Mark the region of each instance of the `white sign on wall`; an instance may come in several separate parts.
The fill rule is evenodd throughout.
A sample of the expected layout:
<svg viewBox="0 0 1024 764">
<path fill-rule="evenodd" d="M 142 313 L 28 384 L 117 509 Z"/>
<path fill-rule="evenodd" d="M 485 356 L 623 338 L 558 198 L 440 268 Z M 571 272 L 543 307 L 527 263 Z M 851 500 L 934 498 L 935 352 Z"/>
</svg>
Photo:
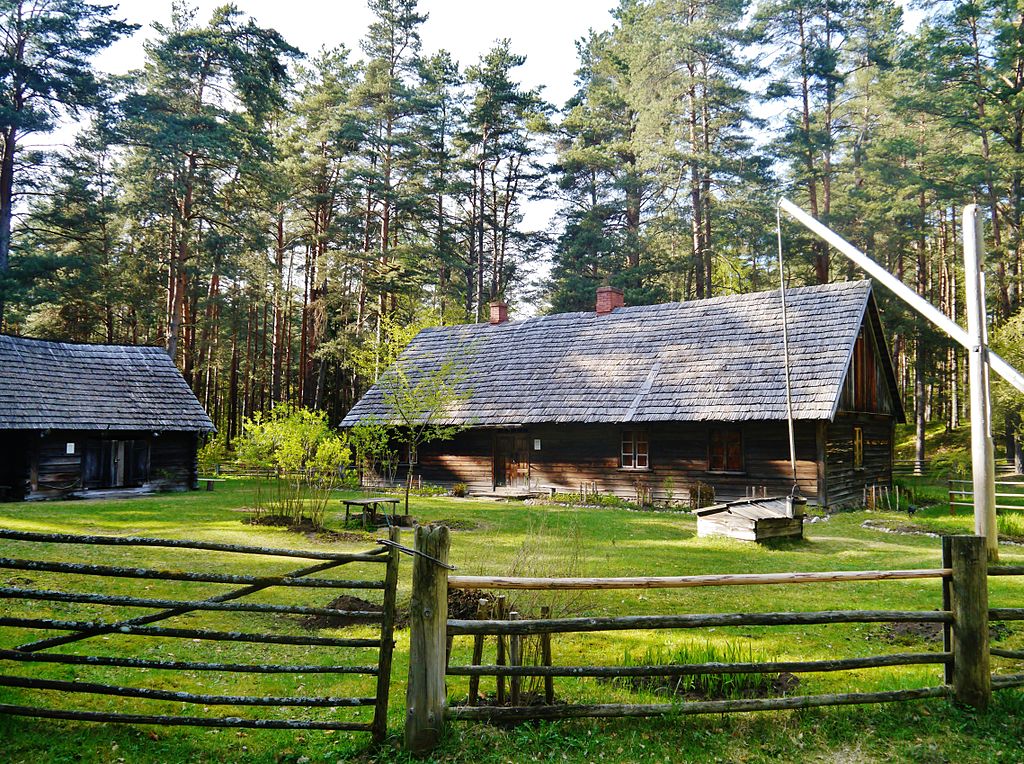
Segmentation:
<svg viewBox="0 0 1024 764">
<path fill-rule="evenodd" d="M 541 439 L 534 439 L 533 445 L 533 449 L 536 451 L 540 451 L 541 449 Z"/>
<path fill-rule="evenodd" d="M 76 447 L 74 442 L 68 442 L 66 445 L 66 455 L 75 455 L 75 447 Z"/>
</svg>

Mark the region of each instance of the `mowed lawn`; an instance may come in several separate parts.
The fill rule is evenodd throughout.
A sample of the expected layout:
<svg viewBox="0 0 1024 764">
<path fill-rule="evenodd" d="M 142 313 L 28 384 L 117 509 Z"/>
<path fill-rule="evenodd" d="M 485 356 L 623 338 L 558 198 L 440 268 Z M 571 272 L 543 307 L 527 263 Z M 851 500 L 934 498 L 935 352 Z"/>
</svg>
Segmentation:
<svg viewBox="0 0 1024 764">
<path fill-rule="evenodd" d="M 976 715 L 939 700 L 887 705 L 721 716 L 620 720 L 586 720 L 503 727 L 455 722 L 434 757 L 444 762 L 565 761 L 817 761 L 1024 761 L 1024 692 L 1001 691 L 988 715 Z M 464 574 L 617 576 L 939 567 L 939 539 L 925 536 L 888 534 L 862 527 L 865 519 L 896 521 L 898 516 L 857 512 L 806 525 L 806 540 L 764 547 L 722 539 L 698 539 L 690 515 L 414 497 L 411 513 L 422 522 L 445 520 L 453 526 L 450 560 Z M 0 716 L 0 762 L 276 762 L 400 761 L 409 632 L 397 631 L 388 745 L 375 751 L 364 734 L 101 725 Z M 34 531 L 157 536 L 304 549 L 352 551 L 374 548 L 376 534 L 355 532 L 339 542 L 243 523 L 255 489 L 252 481 L 228 480 L 214 491 L 106 501 L 0 504 L 0 527 Z M 689 647 L 712 655 L 780 659 L 817 659 L 942 649 L 931 636 L 871 623 L 796 628 L 745 628 L 555 636 L 553 646 L 555 664 L 617 664 L 625 658 Z M 524 616 L 550 605 L 556 614 L 607 615 L 849 609 L 940 609 L 938 580 L 608 592 L 559 596 L 508 592 Z M 4 662 L 3 673 L 230 695 L 372 696 L 373 678 L 331 675 L 241 675 Z M 376 650 L 264 645 L 110 635 L 56 649 L 73 653 L 243 663 L 372 664 Z M 305 561 L 167 549 L 65 546 L 0 541 L 0 556 L 251 574 L 281 573 L 302 567 Z M 369 720 L 372 709 L 277 709 L 216 706 L 0 688 L 1 703 L 139 713 L 278 718 Z M 0 585 L 186 599 L 209 596 L 231 588 L 224 585 L 118 579 L 0 570 Z M 939 665 L 800 676 L 792 695 L 930 686 L 942 681 Z M 295 615 L 192 613 L 160 624 L 174 627 L 335 636 L 374 636 L 371 626 L 309 631 Z M 138 609 L 0 599 L 7 614 L 68 620 L 111 619 L 141 614 Z M 556 679 L 558 699 L 579 702 L 663 702 L 665 698 L 596 680 Z M 325 589 L 278 588 L 253 596 L 252 601 L 325 606 L 337 592 Z M 991 606 L 1024 607 L 1024 580 L 1002 577 L 991 580 Z M 1024 625 L 1014 624 L 995 633 L 1000 647 L 1024 649 Z M 382 567 L 349 565 L 323 576 L 376 578 Z M 0 628 L 0 647 L 11 647 L 30 640 L 28 630 Z M 399 606 L 408 602 L 412 564 L 402 557 Z M 465 700 L 468 679 L 450 679 L 449 702 Z M 469 662 L 471 640 L 455 641 L 452 663 Z M 1004 562 L 1024 564 L 1023 547 L 1003 546 Z M 994 658 L 994 669 L 1011 674 L 1024 670 L 1023 664 Z M 328 527 L 341 529 L 338 504 L 327 518 Z M 943 526 L 969 532 L 969 516 Z M 350 592 L 377 600 L 380 593 Z"/>
</svg>

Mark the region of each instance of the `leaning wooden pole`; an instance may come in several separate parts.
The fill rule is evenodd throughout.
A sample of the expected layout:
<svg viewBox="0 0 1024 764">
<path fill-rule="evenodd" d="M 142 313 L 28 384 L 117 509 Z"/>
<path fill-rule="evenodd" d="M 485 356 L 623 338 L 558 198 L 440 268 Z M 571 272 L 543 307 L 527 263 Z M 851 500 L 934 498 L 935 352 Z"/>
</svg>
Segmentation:
<svg viewBox="0 0 1024 764">
<path fill-rule="evenodd" d="M 970 336 L 969 361 L 973 497 L 975 517 L 975 534 L 986 538 L 986 551 L 991 562 L 998 560 L 998 531 L 996 522 L 994 452 L 991 430 L 991 412 L 986 322 L 987 323 L 983 273 L 984 257 L 981 220 L 977 205 L 972 204 L 965 207 L 963 214 L 964 266 L 968 331 Z"/>
<path fill-rule="evenodd" d="M 410 606 L 410 646 L 404 743 L 407 751 L 416 756 L 428 754 L 437 746 L 443 730 L 446 701 L 445 678 L 448 571 L 434 560 L 447 563 L 450 542 L 449 529 L 442 525 L 417 526 L 415 537 L 415 550 L 420 553 L 414 557 L 412 591 Z"/>
<path fill-rule="evenodd" d="M 895 276 L 833 231 L 786 199 L 780 199 L 778 205 L 780 209 L 809 230 L 826 241 L 850 260 L 963 347 L 969 351 L 972 343 L 969 334 L 954 321 L 917 294 Z M 989 364 L 994 371 L 1018 390 L 1024 393 L 1024 375 L 991 350 L 988 354 Z"/>
<path fill-rule="evenodd" d="M 828 243 L 967 350 L 970 358 L 973 470 L 976 532 L 985 537 L 987 552 L 991 561 L 997 560 L 998 550 L 995 519 L 994 462 L 990 425 L 989 369 L 995 372 L 1019 391 L 1024 392 L 1024 375 L 987 347 L 984 295 L 982 227 L 977 205 L 967 205 L 964 209 L 963 225 L 965 260 L 964 264 L 969 330 L 965 331 L 954 321 L 917 294 L 899 279 L 830 229 L 785 198 L 778 200 L 778 208 Z"/>
</svg>

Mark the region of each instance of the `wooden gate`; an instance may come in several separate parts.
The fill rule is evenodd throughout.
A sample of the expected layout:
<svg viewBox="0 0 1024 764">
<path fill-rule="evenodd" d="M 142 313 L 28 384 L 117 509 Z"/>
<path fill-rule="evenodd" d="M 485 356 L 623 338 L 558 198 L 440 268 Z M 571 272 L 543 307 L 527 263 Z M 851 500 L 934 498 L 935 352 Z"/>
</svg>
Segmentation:
<svg viewBox="0 0 1024 764">
<path fill-rule="evenodd" d="M 147 597 L 133 589 L 129 595 L 80 591 L 36 587 L 25 575 L 11 580 L 19 585 L 0 587 L 0 598 L 9 601 L 0 620 L 0 645 L 10 645 L 16 629 L 65 633 L 37 638 L 0 650 L 0 659 L 5 665 L 20 664 L 37 668 L 38 672 L 0 673 L 0 687 L 14 688 L 22 703 L 0 703 L 0 714 L 114 723 L 281 729 L 351 730 L 371 733 L 376 742 L 385 738 L 391 667 L 399 552 L 393 545 L 358 553 L 335 553 L 165 539 L 37 533 L 0 529 L 0 539 L 26 543 L 26 552 L 57 548 L 142 547 L 217 552 L 222 566 L 239 555 L 247 567 L 298 558 L 313 564 L 265 575 L 159 569 L 121 565 L 54 561 L 25 557 L 0 557 L 0 569 L 33 573 L 48 581 L 80 581 L 84 577 L 134 579 L 163 591 L 174 582 L 227 585 L 229 589 L 201 598 Z M 264 690 L 252 695 L 210 694 L 142 687 L 133 683 L 151 671 L 170 672 L 230 673 L 237 682 L 251 675 L 303 675 L 299 688 L 314 681 L 340 681 L 342 677 L 375 677 L 373 695 L 357 696 L 316 695 L 274 696 Z M 289 718 L 160 714 L 87 710 L 80 707 L 57 707 L 45 699 L 74 693 L 213 706 L 331 709 L 373 708 L 371 719 Z M 251 600 L 253 594 L 299 588 L 304 592 L 375 591 L 383 593 L 380 608 L 359 610 L 272 603 Z M 253 651 L 314 647 L 320 660 L 264 663 L 201 659 L 200 643 L 252 643 Z M 183 616 L 198 617 L 205 613 L 242 614 L 248 621 L 272 615 L 273 629 L 256 633 L 153 624 Z M 346 623 L 379 624 L 379 635 L 369 638 L 320 637 L 287 626 L 286 616 L 343 619 Z M 44 664 L 130 669 L 133 685 L 50 678 Z M 99 620 L 74 619 L 74 608 L 85 605 L 108 612 L 107 608 L 154 611 L 148 614 Z M 347 579 L 325 578 L 318 575 L 345 565 L 368 566 L 380 572 L 371 578 Z M 377 651 L 373 666 L 338 658 L 337 649 Z M 52 652 L 54 648 L 89 640 L 94 644 L 88 653 Z M 169 649 L 176 651 L 170 657 L 141 657 Z M 37 612 L 41 602 L 52 603 L 49 613 Z M 398 542 L 398 529 L 391 528 L 390 541 Z"/>
</svg>

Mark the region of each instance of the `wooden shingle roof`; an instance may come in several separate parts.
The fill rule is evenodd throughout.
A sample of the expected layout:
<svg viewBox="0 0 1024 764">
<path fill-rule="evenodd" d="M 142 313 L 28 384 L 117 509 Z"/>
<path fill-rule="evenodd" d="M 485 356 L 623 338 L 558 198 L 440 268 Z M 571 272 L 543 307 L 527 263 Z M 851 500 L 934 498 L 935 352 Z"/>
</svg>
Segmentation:
<svg viewBox="0 0 1024 764">
<path fill-rule="evenodd" d="M 155 347 L 72 344 L 0 335 L 0 429 L 146 430 L 207 432 L 215 429 L 213 424 L 165 350 Z"/>
<path fill-rule="evenodd" d="M 786 414 L 780 295 L 774 291 L 649 306 L 619 308 L 607 315 L 585 312 L 549 315 L 496 325 L 480 324 L 430 328 L 421 331 L 398 360 L 410 370 L 430 370 L 449 357 L 461 357 L 467 371 L 465 384 L 473 394 L 444 418 L 448 421 L 479 426 L 512 426 L 532 423 L 785 420 Z M 869 280 L 787 290 L 794 413 L 799 420 L 827 420 L 834 417 L 855 341 L 872 298 Z M 374 385 L 349 413 L 341 425 L 352 426 L 362 418 L 389 419 L 380 388 Z"/>
</svg>

